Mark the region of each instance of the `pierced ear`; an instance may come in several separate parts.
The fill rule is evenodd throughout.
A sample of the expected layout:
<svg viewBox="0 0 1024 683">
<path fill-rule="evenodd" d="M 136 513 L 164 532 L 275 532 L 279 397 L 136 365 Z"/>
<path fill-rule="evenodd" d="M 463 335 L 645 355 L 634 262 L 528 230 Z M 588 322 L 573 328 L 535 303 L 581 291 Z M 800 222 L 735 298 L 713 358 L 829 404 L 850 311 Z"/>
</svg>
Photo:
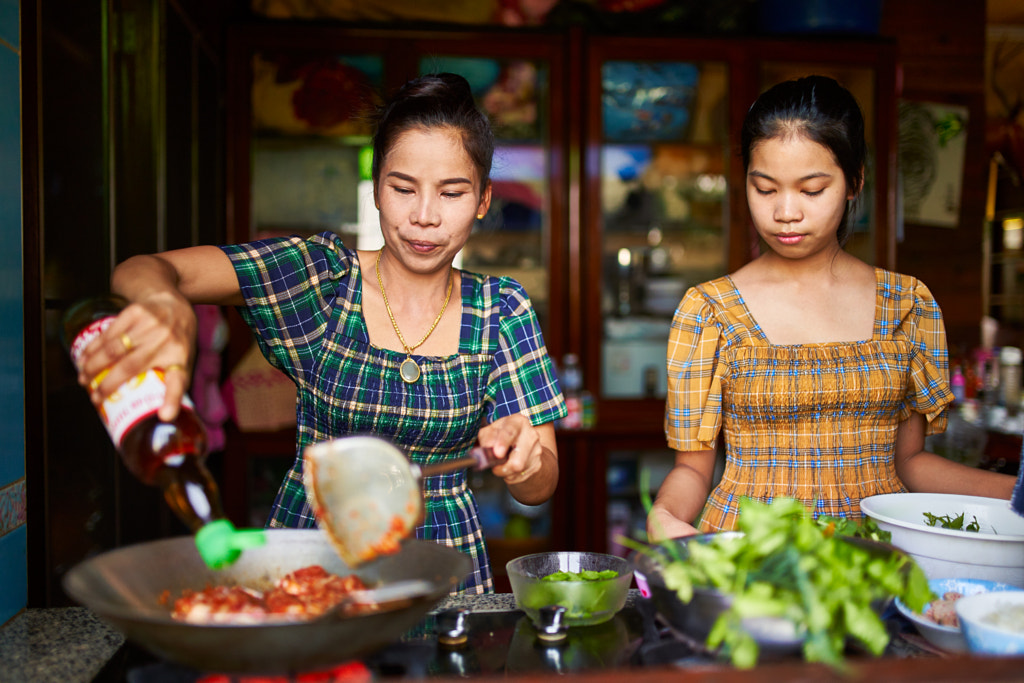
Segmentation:
<svg viewBox="0 0 1024 683">
<path fill-rule="evenodd" d="M 485 188 L 481 195 L 480 201 L 478 205 L 477 219 L 481 219 L 485 216 L 489 209 L 491 201 L 492 184 L 489 179 Z"/>
</svg>

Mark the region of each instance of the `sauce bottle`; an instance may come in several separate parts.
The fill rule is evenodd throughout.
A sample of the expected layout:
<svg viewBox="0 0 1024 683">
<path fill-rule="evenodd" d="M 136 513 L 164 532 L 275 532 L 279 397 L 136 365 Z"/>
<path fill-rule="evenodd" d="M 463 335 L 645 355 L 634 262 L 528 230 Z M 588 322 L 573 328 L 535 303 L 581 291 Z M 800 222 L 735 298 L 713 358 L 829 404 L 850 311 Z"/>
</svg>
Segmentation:
<svg viewBox="0 0 1024 683">
<path fill-rule="evenodd" d="M 103 401 L 98 412 L 127 469 L 143 483 L 160 488 L 168 505 L 180 520 L 194 533 L 198 551 L 206 564 L 216 570 L 234 562 L 245 548 L 261 545 L 266 540 L 261 530 L 237 530 L 224 515 L 216 483 L 206 466 L 207 442 L 206 432 L 189 397 L 185 394 L 177 417 L 171 422 L 163 422 L 157 414 L 166 393 L 163 368 L 152 368 L 127 381 Z M 108 327 L 127 302 L 119 297 L 109 295 L 84 300 L 71 307 L 63 318 L 63 340 L 76 366 L 84 349 Z"/>
</svg>

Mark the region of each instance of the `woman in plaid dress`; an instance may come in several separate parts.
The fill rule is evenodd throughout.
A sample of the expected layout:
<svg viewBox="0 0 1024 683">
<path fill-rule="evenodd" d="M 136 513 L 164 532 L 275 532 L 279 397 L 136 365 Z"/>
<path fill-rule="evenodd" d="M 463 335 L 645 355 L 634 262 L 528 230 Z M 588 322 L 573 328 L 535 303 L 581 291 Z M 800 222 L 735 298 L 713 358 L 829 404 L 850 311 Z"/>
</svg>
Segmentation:
<svg viewBox="0 0 1024 683">
<path fill-rule="evenodd" d="M 133 302 L 82 358 L 83 381 L 110 365 L 109 373 L 94 393 L 97 399 L 146 367 L 188 367 L 195 334 L 194 302 L 236 305 L 252 329 L 263 355 L 297 384 L 297 457 L 280 490 L 268 525 L 277 527 L 308 527 L 316 524 L 302 481 L 302 450 L 308 444 L 350 434 L 374 434 L 392 441 L 420 465 L 463 456 L 475 444 L 492 448 L 501 461 L 492 470 L 521 504 L 541 504 L 553 494 L 558 476 L 554 423 L 566 411 L 530 300 L 521 286 L 511 278 L 483 276 L 453 268 L 453 260 L 490 204 L 493 137 L 487 120 L 477 109 L 467 82 L 460 76 L 440 73 L 410 81 L 381 112 L 374 141 L 373 182 L 385 245 L 378 251 L 353 251 L 334 234 L 274 239 L 223 247 L 203 246 L 128 259 L 114 271 L 113 289 Z M 492 592 L 493 582 L 476 505 L 464 471 L 430 477 L 424 482 L 425 521 L 415 534 L 461 550 L 474 559 L 474 569 L 455 592 Z M 162 418 L 171 419 L 178 409 L 189 372 L 170 373 Z M 133 341 L 130 351 L 119 341 L 125 333 Z"/>
<path fill-rule="evenodd" d="M 853 96 L 832 79 L 814 76 L 776 85 L 759 97 L 747 114 L 741 138 L 748 204 L 755 227 L 767 250 L 735 273 L 690 289 L 676 311 L 669 340 L 666 433 L 677 462 L 663 484 L 648 517 L 648 533 L 656 539 L 734 528 L 742 497 L 768 502 L 777 496 L 800 499 L 816 515 L 860 517 L 859 500 L 870 495 L 907 491 L 944 492 L 1009 498 L 1014 478 L 961 465 L 923 450 L 925 435 L 945 430 L 947 408 L 952 401 L 945 336 L 940 309 L 925 285 L 915 278 L 872 267 L 844 251 L 851 205 L 863 188 L 866 147 L 862 115 Z M 712 489 L 716 441 L 721 430 L 727 458 L 720 482 Z"/>
</svg>

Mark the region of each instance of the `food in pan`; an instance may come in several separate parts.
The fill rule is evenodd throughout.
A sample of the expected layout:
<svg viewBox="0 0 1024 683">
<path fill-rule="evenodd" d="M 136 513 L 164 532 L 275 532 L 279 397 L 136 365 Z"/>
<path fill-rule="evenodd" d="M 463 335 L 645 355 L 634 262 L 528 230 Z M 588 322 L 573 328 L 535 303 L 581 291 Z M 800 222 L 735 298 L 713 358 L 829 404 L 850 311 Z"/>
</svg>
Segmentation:
<svg viewBox="0 0 1024 683">
<path fill-rule="evenodd" d="M 264 592 L 243 586 L 211 586 L 199 591 L 185 590 L 174 602 L 172 615 L 175 619 L 192 623 L 211 624 L 250 624 L 278 620 L 298 620 L 316 617 L 367 587 L 359 577 L 353 574 L 344 577 L 331 574 L 319 565 L 310 565 L 287 574 L 276 582 L 272 588 Z M 363 613 L 377 610 L 378 606 L 371 602 L 352 600 L 344 608 L 345 613 Z"/>
</svg>

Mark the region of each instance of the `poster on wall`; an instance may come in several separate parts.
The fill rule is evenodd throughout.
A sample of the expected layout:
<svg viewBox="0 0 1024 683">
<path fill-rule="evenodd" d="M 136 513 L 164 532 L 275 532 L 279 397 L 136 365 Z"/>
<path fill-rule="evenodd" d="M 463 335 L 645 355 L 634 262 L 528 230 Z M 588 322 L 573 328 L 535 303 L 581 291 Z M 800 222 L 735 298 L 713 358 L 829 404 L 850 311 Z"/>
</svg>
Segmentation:
<svg viewBox="0 0 1024 683">
<path fill-rule="evenodd" d="M 966 107 L 947 104 L 907 101 L 899 103 L 899 164 L 903 220 L 908 223 L 955 228 L 959 221 L 967 130 L 968 111 Z"/>
</svg>

